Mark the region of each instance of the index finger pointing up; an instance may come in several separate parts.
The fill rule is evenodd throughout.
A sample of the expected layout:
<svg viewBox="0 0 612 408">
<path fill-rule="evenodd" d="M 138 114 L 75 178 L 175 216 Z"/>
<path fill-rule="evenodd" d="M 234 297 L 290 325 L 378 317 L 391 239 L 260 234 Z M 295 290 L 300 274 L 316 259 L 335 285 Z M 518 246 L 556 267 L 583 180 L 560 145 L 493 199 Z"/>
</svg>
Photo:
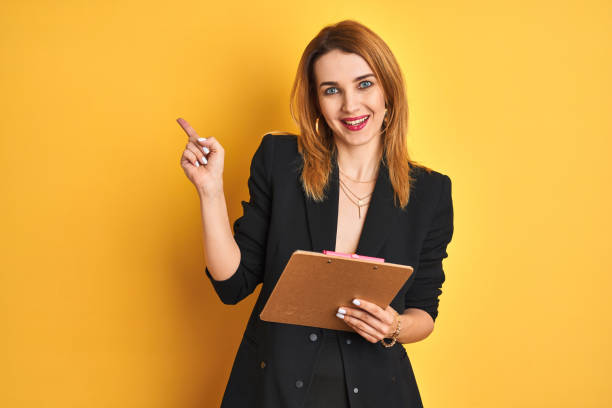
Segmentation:
<svg viewBox="0 0 612 408">
<path fill-rule="evenodd" d="M 198 138 L 198 134 L 197 133 L 191 126 L 188 122 L 181 118 L 178 118 L 177 121 L 178 123 L 186 133 L 187 133 L 188 137 Z"/>
</svg>

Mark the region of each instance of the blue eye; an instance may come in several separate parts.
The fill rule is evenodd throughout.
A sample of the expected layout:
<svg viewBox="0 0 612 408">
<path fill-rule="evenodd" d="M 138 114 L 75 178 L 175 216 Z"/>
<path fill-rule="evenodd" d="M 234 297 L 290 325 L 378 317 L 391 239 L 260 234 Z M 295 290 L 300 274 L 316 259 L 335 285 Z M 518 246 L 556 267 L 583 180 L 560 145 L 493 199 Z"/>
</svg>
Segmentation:
<svg viewBox="0 0 612 408">
<path fill-rule="evenodd" d="M 358 88 L 361 89 L 365 89 L 370 87 L 374 84 L 369 80 L 365 80 L 360 82 Z M 327 88 L 324 92 L 326 95 L 330 95 L 337 94 L 339 91 L 337 87 L 329 87 L 331 88 Z M 365 86 L 361 86 L 364 85 L 365 83 Z"/>
</svg>

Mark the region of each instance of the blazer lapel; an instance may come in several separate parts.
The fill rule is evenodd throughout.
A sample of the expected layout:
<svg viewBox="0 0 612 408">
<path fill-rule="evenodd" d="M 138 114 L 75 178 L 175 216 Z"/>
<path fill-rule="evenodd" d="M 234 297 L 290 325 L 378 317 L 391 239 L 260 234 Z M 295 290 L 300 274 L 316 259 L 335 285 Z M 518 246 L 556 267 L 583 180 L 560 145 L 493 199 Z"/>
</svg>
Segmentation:
<svg viewBox="0 0 612 408">
<path fill-rule="evenodd" d="M 320 202 L 316 202 L 304 194 L 306 202 L 307 215 L 311 241 L 312 250 L 319 253 L 323 250 L 335 251 L 337 229 L 338 209 L 338 202 L 339 182 L 337 161 L 334 156 L 332 159 L 332 170 L 326 192 L 326 198 Z"/>
<path fill-rule="evenodd" d="M 356 252 L 357 254 L 376 257 L 382 248 L 386 238 L 400 211 L 393 203 L 393 196 L 394 192 L 388 174 L 388 169 L 381 160 L 378 175 L 366 215 Z M 335 250 L 337 232 L 339 188 L 339 172 L 335 156 L 332 160 L 332 171 L 326 193 L 326 198 L 321 202 L 316 202 L 305 195 L 307 216 L 312 248 L 316 252 L 320 252 L 325 249 L 330 250 Z"/>
<path fill-rule="evenodd" d="M 377 179 L 369 205 L 357 248 L 356 253 L 360 255 L 372 256 L 374 257 L 378 256 L 393 225 L 396 225 L 396 220 L 401 210 L 394 205 L 394 191 L 390 180 L 387 166 L 381 160 Z"/>
</svg>

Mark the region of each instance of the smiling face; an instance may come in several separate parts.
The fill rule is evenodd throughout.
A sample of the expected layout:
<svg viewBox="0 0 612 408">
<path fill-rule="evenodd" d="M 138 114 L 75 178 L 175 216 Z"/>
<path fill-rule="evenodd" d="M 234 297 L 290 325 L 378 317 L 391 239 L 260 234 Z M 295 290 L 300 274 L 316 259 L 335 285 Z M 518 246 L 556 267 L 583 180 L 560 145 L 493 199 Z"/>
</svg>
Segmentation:
<svg viewBox="0 0 612 408">
<path fill-rule="evenodd" d="M 313 67 L 319 104 L 323 116 L 327 124 L 332 130 L 336 144 L 342 144 L 348 146 L 373 145 L 380 143 L 381 133 L 381 128 L 385 114 L 385 102 L 383 89 L 371 68 L 361 56 L 353 53 L 346 53 L 340 50 L 332 50 L 318 58 Z"/>
</svg>

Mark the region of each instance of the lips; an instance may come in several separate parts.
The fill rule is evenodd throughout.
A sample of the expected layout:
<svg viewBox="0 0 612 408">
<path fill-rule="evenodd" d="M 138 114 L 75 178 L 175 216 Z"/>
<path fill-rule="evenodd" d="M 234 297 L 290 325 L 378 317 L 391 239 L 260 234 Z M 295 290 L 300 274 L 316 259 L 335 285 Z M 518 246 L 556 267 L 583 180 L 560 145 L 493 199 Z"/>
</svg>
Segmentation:
<svg viewBox="0 0 612 408">
<path fill-rule="evenodd" d="M 355 131 L 360 130 L 364 127 L 365 127 L 368 122 L 369 118 L 369 115 L 365 115 L 357 117 L 341 119 L 342 124 L 347 128 L 352 131 Z"/>
<path fill-rule="evenodd" d="M 367 117 L 370 115 L 363 115 L 358 117 L 354 117 L 344 118 L 340 120 L 343 121 L 343 122 L 350 125 L 352 123 L 347 123 L 349 122 L 353 122 Z"/>
</svg>

